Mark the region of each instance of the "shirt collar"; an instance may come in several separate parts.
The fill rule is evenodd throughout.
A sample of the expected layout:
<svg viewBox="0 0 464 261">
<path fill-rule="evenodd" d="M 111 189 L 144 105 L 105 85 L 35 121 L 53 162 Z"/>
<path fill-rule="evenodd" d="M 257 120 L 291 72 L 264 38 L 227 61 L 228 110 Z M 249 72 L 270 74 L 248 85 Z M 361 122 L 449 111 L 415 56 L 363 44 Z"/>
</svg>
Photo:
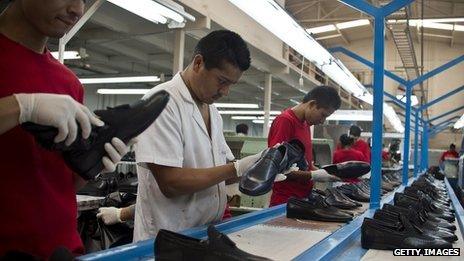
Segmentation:
<svg viewBox="0 0 464 261">
<path fill-rule="evenodd" d="M 178 87 L 180 94 L 185 101 L 191 103 L 191 104 L 195 104 L 195 103 L 191 94 L 189 90 L 181 76 L 179 71 L 173 78 L 173 79 Z"/>
</svg>

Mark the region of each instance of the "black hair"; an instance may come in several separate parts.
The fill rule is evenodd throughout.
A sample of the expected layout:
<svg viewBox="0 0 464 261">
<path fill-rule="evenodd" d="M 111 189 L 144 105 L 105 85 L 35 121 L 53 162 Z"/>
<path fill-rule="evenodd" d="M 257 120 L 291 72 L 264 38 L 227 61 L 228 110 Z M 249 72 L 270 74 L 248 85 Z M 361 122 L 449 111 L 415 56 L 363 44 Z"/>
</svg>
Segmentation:
<svg viewBox="0 0 464 261">
<path fill-rule="evenodd" d="M 342 134 L 339 139 L 342 146 L 343 147 L 350 146 L 354 143 L 354 139 L 346 134 Z"/>
<path fill-rule="evenodd" d="M 247 135 L 248 133 L 248 125 L 243 123 L 236 125 L 236 132 L 237 134 L 240 133 Z"/>
<path fill-rule="evenodd" d="M 199 54 L 203 57 L 206 69 L 221 68 L 224 62 L 227 62 L 237 67 L 242 71 L 249 69 L 251 61 L 250 54 L 248 47 L 244 40 L 237 33 L 227 30 L 217 30 L 212 32 L 200 39 L 195 48 L 193 55 L 193 57 Z"/>
<path fill-rule="evenodd" d="M 353 125 L 350 127 L 349 134 L 352 136 L 356 137 L 360 137 L 362 131 L 361 128 L 355 125 Z"/>
<path fill-rule="evenodd" d="M 314 100 L 316 103 L 318 107 L 334 109 L 335 110 L 339 109 L 341 105 L 341 100 L 337 90 L 334 88 L 330 86 L 318 86 L 307 93 L 304 97 L 302 101 L 304 103 Z"/>
<path fill-rule="evenodd" d="M 451 144 L 450 145 L 450 149 L 455 149 L 456 147 L 457 146 L 453 143 Z"/>
</svg>

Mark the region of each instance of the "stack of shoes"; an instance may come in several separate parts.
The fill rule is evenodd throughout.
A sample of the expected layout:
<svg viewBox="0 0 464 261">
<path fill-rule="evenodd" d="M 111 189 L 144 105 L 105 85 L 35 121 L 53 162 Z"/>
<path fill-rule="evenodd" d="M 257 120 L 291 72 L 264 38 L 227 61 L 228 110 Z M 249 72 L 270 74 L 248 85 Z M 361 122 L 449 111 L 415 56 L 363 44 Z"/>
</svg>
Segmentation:
<svg viewBox="0 0 464 261">
<path fill-rule="evenodd" d="M 356 184 L 344 184 L 335 188 L 346 196 L 353 200 L 361 202 L 369 202 L 370 198 L 369 193 L 366 193 L 366 190 L 363 184 L 358 185 Z"/>
<path fill-rule="evenodd" d="M 207 231 L 208 239 L 202 240 L 190 237 L 167 230 L 161 229 L 158 233 L 154 243 L 155 260 L 170 260 L 174 261 L 183 260 L 210 260 L 233 261 L 239 261 L 243 260 L 254 261 L 259 261 L 270 260 L 266 258 L 253 255 L 239 249 L 236 245 L 230 238 L 216 230 L 214 226 L 210 225 Z"/>
<path fill-rule="evenodd" d="M 395 187 L 397 187 L 402 184 L 402 182 L 398 174 L 396 173 L 387 173 L 383 174 L 384 179 L 385 179 Z"/>
<path fill-rule="evenodd" d="M 458 240 L 455 234 L 456 226 L 450 223 L 455 220 L 453 211 L 449 205 L 449 199 L 447 195 L 442 182 L 429 175 L 423 175 L 414 182 L 411 186 L 405 188 L 404 193 L 395 193 L 394 198 L 394 205 L 384 204 L 382 209 L 376 211 L 373 218 L 365 218 L 361 230 L 362 231 L 361 238 L 362 247 L 368 249 L 382 249 L 409 248 L 452 248 L 452 243 Z"/>
<path fill-rule="evenodd" d="M 382 189 L 386 191 L 386 192 L 390 192 L 394 190 L 395 188 L 395 186 L 396 182 L 395 184 L 390 181 L 387 176 L 383 175 L 382 176 Z"/>
<path fill-rule="evenodd" d="M 325 199 L 321 194 L 317 193 L 313 193 L 306 199 L 298 199 L 293 197 L 289 199 L 286 206 L 287 212 L 287 218 L 291 218 L 309 220 L 323 221 L 336 222 L 347 222 L 353 220 L 353 214 L 344 211 L 332 206 L 327 203 Z"/>
<path fill-rule="evenodd" d="M 344 209 L 348 210 L 357 208 L 363 205 L 351 199 L 344 194 L 342 193 L 338 190 L 334 188 L 329 188 L 325 190 L 326 199 L 325 197 L 326 204 L 327 203 L 332 206 L 337 208 Z"/>
</svg>

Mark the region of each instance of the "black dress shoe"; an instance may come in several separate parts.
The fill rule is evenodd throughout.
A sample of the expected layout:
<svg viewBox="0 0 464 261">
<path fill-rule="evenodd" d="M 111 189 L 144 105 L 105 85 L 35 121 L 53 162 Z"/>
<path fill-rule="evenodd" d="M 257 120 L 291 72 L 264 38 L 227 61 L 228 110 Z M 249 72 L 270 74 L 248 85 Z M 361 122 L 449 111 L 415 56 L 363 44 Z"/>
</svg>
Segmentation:
<svg viewBox="0 0 464 261">
<path fill-rule="evenodd" d="M 354 203 L 354 201 L 350 200 L 348 200 L 344 197 L 342 195 L 339 191 L 333 188 L 328 188 L 326 191 L 326 196 L 325 201 L 330 205 L 337 208 L 350 210 L 348 209 L 354 209 L 358 207 L 358 204 Z"/>
<path fill-rule="evenodd" d="M 253 255 L 238 249 L 235 243 L 225 235 L 216 230 L 214 226 L 210 225 L 207 232 L 208 236 L 208 240 L 201 240 L 170 231 L 161 229 L 158 233 L 154 243 L 155 260 L 171 260 L 169 261 L 188 260 L 201 261 L 206 260 L 237 261 L 243 260 L 256 261 L 270 260 L 266 258 Z"/>
<path fill-rule="evenodd" d="M 360 161 L 348 161 L 346 162 L 323 166 L 322 168 L 328 172 L 330 174 L 338 177 L 343 179 L 350 178 L 357 178 L 366 174 L 371 170 L 370 166 L 368 163 Z"/>
<path fill-rule="evenodd" d="M 421 234 L 410 227 L 406 227 L 400 222 L 392 223 L 374 219 L 365 218 L 361 228 L 361 243 L 363 248 L 368 249 L 380 249 L 393 250 L 397 248 L 441 248 L 450 248 L 453 246 L 450 242 Z"/>
<path fill-rule="evenodd" d="M 294 198 L 290 198 L 287 203 L 287 218 L 293 218 L 300 219 L 321 221 L 338 222 L 346 222 L 351 221 L 353 217 L 352 214 L 343 211 L 331 206 L 327 204 L 322 196 L 312 194 L 309 198 L 305 200 Z"/>
<path fill-rule="evenodd" d="M 398 221 L 402 222 L 403 226 L 408 227 L 416 230 L 420 234 L 445 240 L 451 243 L 458 240 L 457 236 L 450 231 L 436 228 L 427 228 L 418 220 L 417 215 L 405 215 L 401 213 L 397 213 L 386 210 L 377 209 L 374 215 L 374 219 L 382 220 L 389 222 L 398 222 Z"/>
<path fill-rule="evenodd" d="M 361 191 L 361 189 L 357 187 L 352 184 L 346 185 L 346 184 L 338 187 L 337 188 L 338 190 L 345 195 L 351 199 L 354 200 L 361 202 L 370 202 L 370 196 Z"/>
<path fill-rule="evenodd" d="M 455 220 L 454 215 L 451 213 L 446 212 L 442 210 L 435 208 L 424 199 L 420 200 L 412 197 L 410 197 L 402 193 L 395 193 L 394 197 L 394 201 L 395 205 L 406 207 L 408 207 L 417 203 L 420 203 L 424 208 L 431 216 L 435 216 L 446 220 L 452 222 Z"/>
<path fill-rule="evenodd" d="M 101 127 L 93 126 L 89 139 L 82 139 L 80 127 L 78 137 L 70 146 L 66 146 L 64 142 L 58 143 L 54 143 L 54 139 L 58 133 L 58 129 L 53 127 L 40 125 L 28 122 L 20 125 L 25 129 L 31 133 L 44 148 L 61 151 L 64 159 L 68 166 L 76 173 L 87 180 L 91 179 L 100 173 L 104 168 L 102 161 L 103 156 L 107 154 L 104 148 L 104 143 L 110 143 L 113 137 L 117 137 L 126 143 L 131 139 L 140 134 L 152 124 L 164 109 L 169 99 L 169 95 L 166 91 L 162 90 L 143 100 L 141 100 L 131 105 L 126 104 L 105 110 L 99 110 L 94 112 L 106 124 Z"/>
<path fill-rule="evenodd" d="M 239 183 L 239 190 L 246 195 L 255 196 L 262 195 L 270 191 L 274 182 L 276 175 L 283 172 L 289 168 L 294 164 L 301 164 L 305 161 L 304 157 L 305 153 L 304 145 L 300 141 L 295 139 L 289 142 L 285 142 L 277 147 L 270 148 L 265 151 L 260 159 L 245 172 L 242 176 Z"/>
<path fill-rule="evenodd" d="M 398 213 L 402 213 L 406 215 L 410 215 L 410 211 L 412 214 L 417 215 L 424 224 L 423 225 L 429 228 L 433 227 L 442 228 L 451 231 L 451 232 L 456 230 L 456 226 L 455 226 L 447 221 L 431 217 L 427 214 L 425 210 L 421 207 L 419 203 L 416 204 L 411 206 L 407 208 L 388 204 L 384 204 L 382 209 L 384 209 L 388 211 Z"/>
<path fill-rule="evenodd" d="M 406 187 L 403 193 L 409 196 L 411 196 L 421 198 L 425 198 L 429 199 L 433 202 L 440 205 L 444 205 L 448 207 L 450 206 L 450 203 L 446 201 L 439 199 L 434 199 L 427 194 L 420 190 L 415 187 Z"/>
</svg>

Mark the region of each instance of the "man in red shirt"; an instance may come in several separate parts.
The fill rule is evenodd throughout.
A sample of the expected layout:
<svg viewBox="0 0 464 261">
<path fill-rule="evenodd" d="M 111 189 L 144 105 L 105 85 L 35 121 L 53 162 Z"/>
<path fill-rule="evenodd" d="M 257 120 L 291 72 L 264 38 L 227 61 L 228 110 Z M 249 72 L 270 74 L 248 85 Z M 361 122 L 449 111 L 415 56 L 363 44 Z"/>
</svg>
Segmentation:
<svg viewBox="0 0 464 261">
<path fill-rule="evenodd" d="M 349 131 L 349 135 L 354 139 L 354 143 L 351 148 L 359 151 L 363 154 L 365 158 L 365 162 L 370 163 L 371 161 L 371 153 L 370 148 L 367 142 L 360 138 L 361 132 L 362 132 L 361 128 L 355 125 L 352 125 Z"/>
<path fill-rule="evenodd" d="M 440 163 L 441 163 L 447 158 L 459 158 L 459 154 L 457 153 L 455 144 L 450 144 L 449 149 L 442 154 L 440 158 Z"/>
<path fill-rule="evenodd" d="M 33 136 L 18 126 L 25 121 L 58 128 L 59 132 L 54 142 L 64 141 L 69 145 L 76 139 L 78 126 L 82 128 L 82 137 L 89 138 L 92 124 L 100 126 L 104 124 L 82 105 L 83 97 L 83 88 L 75 74 L 53 58 L 46 46 L 49 37 L 60 38 L 83 16 L 84 0 L 16 0 L 10 2 L 0 17 L 0 147 L 3 148 L 0 158 L 2 173 L 0 185 L 0 195 L 2 210 L 0 217 L 0 258 L 10 251 L 19 251 L 46 260 L 57 247 L 64 246 L 76 254 L 83 254 L 83 246 L 77 230 L 77 211 L 75 190 L 85 182 L 67 167 L 59 152 L 45 150 L 36 143 Z M 127 147 L 121 140 L 113 138 L 112 143 L 104 145 L 109 156 L 102 159 L 106 171 L 114 171 L 116 164 L 127 151 Z"/>
<path fill-rule="evenodd" d="M 313 185 L 313 181 L 326 182 L 339 180 L 338 178 L 329 174 L 324 170 L 319 170 L 313 166 L 310 126 L 324 123 L 325 119 L 341 106 L 341 101 L 337 91 L 333 88 L 328 86 L 319 86 L 308 92 L 303 99 L 301 103 L 291 108 L 286 109 L 278 116 L 274 120 L 271 126 L 268 137 L 268 147 L 272 147 L 277 144 L 295 139 L 301 140 L 305 147 L 305 158 L 310 168 L 291 172 L 285 181 L 274 183 L 270 206 L 286 203 L 290 197 L 303 198 L 309 196 Z"/>
<path fill-rule="evenodd" d="M 333 164 L 336 164 L 348 161 L 365 161 L 365 158 L 363 154 L 359 151 L 352 148 L 353 142 L 354 144 L 354 139 L 346 134 L 344 134 L 340 136 L 340 145 L 341 147 L 334 152 L 333 159 Z M 351 183 L 356 183 L 360 181 L 357 177 L 352 179 L 345 179 L 342 181 L 346 182 Z"/>
</svg>

